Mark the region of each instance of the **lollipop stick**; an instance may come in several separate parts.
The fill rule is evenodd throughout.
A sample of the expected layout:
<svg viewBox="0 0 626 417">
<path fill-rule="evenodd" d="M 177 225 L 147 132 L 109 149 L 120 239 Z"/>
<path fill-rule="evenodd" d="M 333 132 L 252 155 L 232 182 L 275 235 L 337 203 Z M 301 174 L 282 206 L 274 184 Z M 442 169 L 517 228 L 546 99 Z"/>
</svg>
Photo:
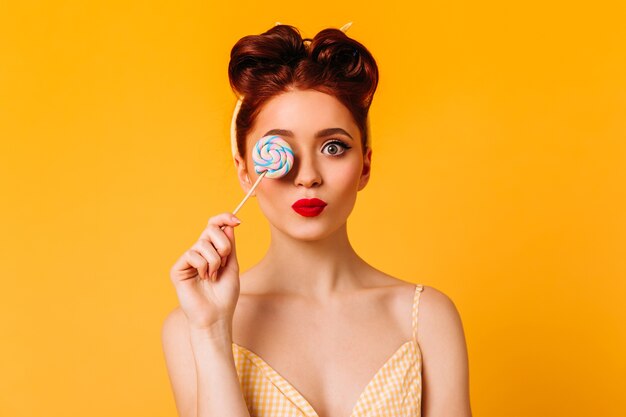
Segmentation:
<svg viewBox="0 0 626 417">
<path fill-rule="evenodd" d="M 231 214 L 236 215 L 237 211 L 238 212 L 245 202 L 251 195 L 257 186 L 263 178 L 267 172 L 268 171 L 264 171 L 258 178 L 244 198 Z M 202 285 L 204 290 L 208 291 L 208 280 L 201 280 Z M 227 226 L 221 226 L 220 229 L 225 230 L 223 229 Z"/>
<path fill-rule="evenodd" d="M 235 209 L 232 214 L 234 215 L 238 212 L 245 202 L 248 199 L 255 189 L 267 172 L 268 171 L 264 171 L 258 178 L 247 194 L 237 207 Z"/>
<path fill-rule="evenodd" d="M 258 178 L 247 194 L 237 207 L 235 209 L 232 213 L 234 216 L 238 212 L 248 198 L 250 197 L 254 190 L 260 182 L 267 172 L 268 171 L 264 171 Z M 219 228 L 223 230 L 227 226 L 222 226 Z"/>
</svg>

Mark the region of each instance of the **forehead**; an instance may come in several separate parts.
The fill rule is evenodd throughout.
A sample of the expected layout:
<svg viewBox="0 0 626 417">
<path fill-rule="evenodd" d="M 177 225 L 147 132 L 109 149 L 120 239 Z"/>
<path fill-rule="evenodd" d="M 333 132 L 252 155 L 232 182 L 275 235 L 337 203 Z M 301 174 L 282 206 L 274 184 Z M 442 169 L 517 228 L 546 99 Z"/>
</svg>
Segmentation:
<svg viewBox="0 0 626 417">
<path fill-rule="evenodd" d="M 293 131 L 296 136 L 312 136 L 320 130 L 330 128 L 342 128 L 349 132 L 356 140 L 358 136 L 358 129 L 349 110 L 339 100 L 332 96 L 315 90 L 299 90 L 283 93 L 274 97 L 264 104 L 255 121 L 251 134 L 256 137 L 271 129 L 283 129 Z"/>
</svg>

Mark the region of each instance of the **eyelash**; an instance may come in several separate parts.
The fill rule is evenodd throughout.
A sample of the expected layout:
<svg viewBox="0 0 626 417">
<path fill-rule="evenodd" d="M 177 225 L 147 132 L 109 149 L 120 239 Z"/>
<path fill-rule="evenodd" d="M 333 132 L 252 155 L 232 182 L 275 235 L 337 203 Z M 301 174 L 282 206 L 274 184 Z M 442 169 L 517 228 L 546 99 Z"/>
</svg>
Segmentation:
<svg viewBox="0 0 626 417">
<path fill-rule="evenodd" d="M 341 153 L 337 154 L 327 154 L 332 157 L 336 157 L 340 156 L 346 152 L 347 150 L 353 148 L 344 142 L 340 140 L 335 139 L 330 141 L 323 145 L 322 150 L 326 148 L 327 146 L 332 145 L 337 145 L 344 150 Z"/>
</svg>

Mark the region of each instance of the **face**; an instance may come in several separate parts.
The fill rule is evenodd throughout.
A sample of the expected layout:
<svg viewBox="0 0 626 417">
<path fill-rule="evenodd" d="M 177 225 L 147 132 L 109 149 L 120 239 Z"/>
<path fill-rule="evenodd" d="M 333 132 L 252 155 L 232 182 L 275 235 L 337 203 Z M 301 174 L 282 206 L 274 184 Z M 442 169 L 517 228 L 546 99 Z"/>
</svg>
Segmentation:
<svg viewBox="0 0 626 417">
<path fill-rule="evenodd" d="M 290 145 L 294 153 L 294 165 L 286 175 L 280 178 L 264 178 L 254 191 L 260 206 L 273 228 L 300 240 L 318 240 L 330 235 L 344 225 L 355 204 L 357 193 L 368 183 L 371 160 L 371 149 L 363 156 L 360 132 L 348 109 L 334 97 L 314 90 L 297 90 L 281 94 L 266 102 L 259 114 L 252 129 L 247 137 L 245 161 L 236 156 L 239 180 L 246 193 L 257 179 L 250 151 L 259 139 L 268 135 L 278 135 Z M 300 209 L 300 213 L 292 207 L 298 200 L 315 198 L 327 203 L 322 211 L 314 209 Z"/>
</svg>

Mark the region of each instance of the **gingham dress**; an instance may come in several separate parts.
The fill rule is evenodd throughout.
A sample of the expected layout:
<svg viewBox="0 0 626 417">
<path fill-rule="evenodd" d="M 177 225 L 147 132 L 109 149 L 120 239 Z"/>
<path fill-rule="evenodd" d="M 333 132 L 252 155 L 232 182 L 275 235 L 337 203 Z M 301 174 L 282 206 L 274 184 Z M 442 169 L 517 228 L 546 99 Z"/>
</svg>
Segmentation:
<svg viewBox="0 0 626 417">
<path fill-rule="evenodd" d="M 338 417 L 417 417 L 421 416 L 422 380 L 422 356 L 417 340 L 417 321 L 419 297 L 424 285 L 418 284 L 415 289 L 412 311 L 412 340 L 403 343 L 376 373 L 366 386 L 349 416 L 335 416 Z M 233 350 L 237 372 L 245 400 L 252 417 L 319 417 L 317 413 L 305 398 L 285 379 L 272 368 L 260 357 L 250 350 L 233 343 Z"/>
</svg>

